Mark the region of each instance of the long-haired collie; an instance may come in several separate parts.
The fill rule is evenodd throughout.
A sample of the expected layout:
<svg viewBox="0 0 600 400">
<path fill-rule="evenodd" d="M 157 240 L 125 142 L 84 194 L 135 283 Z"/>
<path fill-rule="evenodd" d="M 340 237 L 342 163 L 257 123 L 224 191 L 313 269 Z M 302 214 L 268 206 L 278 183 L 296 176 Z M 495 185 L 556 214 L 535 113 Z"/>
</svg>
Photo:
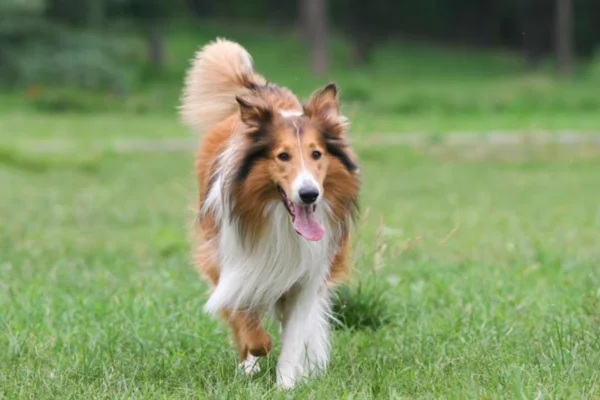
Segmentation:
<svg viewBox="0 0 600 400">
<path fill-rule="evenodd" d="M 360 183 L 357 162 L 346 138 L 347 120 L 340 112 L 336 84 L 329 84 L 314 93 L 306 103 L 301 103 L 291 91 L 267 81 L 253 70 L 252 58 L 240 44 L 219 38 L 199 50 L 186 76 L 180 109 L 183 123 L 201 135 L 195 163 L 199 197 L 193 260 L 200 272 L 211 283 L 211 293 L 204 310 L 212 315 L 220 315 L 228 324 L 238 351 L 240 366 L 246 374 L 258 371 L 257 357 L 266 356 L 271 348 L 271 340 L 263 327 L 263 318 L 270 314 L 280 321 L 282 346 L 276 369 L 278 388 L 292 388 L 298 380 L 323 370 L 328 363 L 330 347 L 328 329 L 330 314 L 329 291 L 349 270 L 349 233 L 356 214 Z"/>
</svg>

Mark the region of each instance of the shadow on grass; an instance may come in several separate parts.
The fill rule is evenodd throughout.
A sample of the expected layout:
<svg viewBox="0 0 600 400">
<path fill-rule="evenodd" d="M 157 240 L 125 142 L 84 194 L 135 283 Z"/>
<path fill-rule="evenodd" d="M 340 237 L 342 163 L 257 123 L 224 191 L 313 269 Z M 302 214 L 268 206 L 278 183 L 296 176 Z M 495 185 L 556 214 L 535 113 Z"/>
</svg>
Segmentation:
<svg viewBox="0 0 600 400">
<path fill-rule="evenodd" d="M 12 168 L 35 173 L 42 173 L 54 170 L 67 170 L 88 173 L 92 173 L 97 172 L 104 158 L 102 154 L 87 155 L 79 157 L 68 156 L 64 155 L 42 155 L 29 154 L 17 149 L 5 147 L 0 147 L 0 165 L 4 165 Z"/>
</svg>

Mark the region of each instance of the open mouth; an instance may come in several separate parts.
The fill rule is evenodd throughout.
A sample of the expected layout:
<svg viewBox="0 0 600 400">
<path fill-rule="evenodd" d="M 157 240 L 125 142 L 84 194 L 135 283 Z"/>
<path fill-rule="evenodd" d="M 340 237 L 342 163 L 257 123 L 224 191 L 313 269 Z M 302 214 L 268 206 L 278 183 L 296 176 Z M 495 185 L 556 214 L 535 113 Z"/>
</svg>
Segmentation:
<svg viewBox="0 0 600 400">
<path fill-rule="evenodd" d="M 277 187 L 283 203 L 291 218 L 293 226 L 296 232 L 307 240 L 313 241 L 317 241 L 321 240 L 324 234 L 324 227 L 319 222 L 316 215 L 317 204 L 311 204 L 307 205 L 303 204 L 295 204 L 291 201 L 289 199 L 284 190 L 278 185 Z"/>
<path fill-rule="evenodd" d="M 281 186 L 277 185 L 277 188 L 279 192 L 282 199 L 282 201 L 286 209 L 290 215 L 293 222 L 295 219 L 295 211 L 293 203 L 289 200 L 287 196 Z"/>
</svg>

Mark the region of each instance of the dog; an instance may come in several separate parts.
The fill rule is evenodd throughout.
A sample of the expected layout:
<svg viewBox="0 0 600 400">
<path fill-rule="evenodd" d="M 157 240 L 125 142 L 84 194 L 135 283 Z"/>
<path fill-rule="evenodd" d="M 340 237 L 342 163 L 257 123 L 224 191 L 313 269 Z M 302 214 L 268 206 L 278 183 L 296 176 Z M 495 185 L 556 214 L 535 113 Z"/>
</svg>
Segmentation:
<svg viewBox="0 0 600 400">
<path fill-rule="evenodd" d="M 252 57 L 240 44 L 219 38 L 199 49 L 185 75 L 179 111 L 182 123 L 200 136 L 195 159 L 195 171 L 198 188 L 197 216 L 194 225 L 193 257 L 195 266 L 210 285 L 210 295 L 204 307 L 205 312 L 222 318 L 230 328 L 239 356 L 239 366 L 249 376 L 259 370 L 258 357 L 269 355 L 272 342 L 262 323 L 266 316 L 274 316 L 280 323 L 281 349 L 276 368 L 276 386 L 285 389 L 293 388 L 301 379 L 317 376 L 327 369 L 330 350 L 329 328 L 331 313 L 329 296 L 333 287 L 348 276 L 350 269 L 349 244 L 351 231 L 358 213 L 358 197 L 361 184 L 358 164 L 347 137 L 348 119 L 341 114 L 336 84 L 331 83 L 314 92 L 306 103 L 301 103 L 289 89 L 273 84 L 254 71 Z"/>
</svg>

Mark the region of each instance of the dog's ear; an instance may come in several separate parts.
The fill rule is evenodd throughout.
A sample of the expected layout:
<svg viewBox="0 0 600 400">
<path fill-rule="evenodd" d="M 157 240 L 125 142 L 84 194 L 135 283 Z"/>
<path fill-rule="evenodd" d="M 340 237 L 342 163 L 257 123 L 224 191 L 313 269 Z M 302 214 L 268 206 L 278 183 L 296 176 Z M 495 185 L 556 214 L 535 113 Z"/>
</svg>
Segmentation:
<svg viewBox="0 0 600 400">
<path fill-rule="evenodd" d="M 307 116 L 312 119 L 326 130 L 330 134 L 336 136 L 342 135 L 346 132 L 348 125 L 348 120 L 340 112 L 338 97 L 338 90 L 335 83 L 329 83 L 328 85 L 314 92 L 310 98 L 308 103 L 304 105 L 304 111 Z"/>
<path fill-rule="evenodd" d="M 257 128 L 263 126 L 271 121 L 273 114 L 271 109 L 265 104 L 258 101 L 254 102 L 236 95 L 236 100 L 239 106 L 241 119 L 248 127 Z"/>
<path fill-rule="evenodd" d="M 306 107 L 308 112 L 311 116 L 318 117 L 325 119 L 339 117 L 339 106 L 337 96 L 338 91 L 335 83 L 329 83 L 329 84 L 313 93 Z"/>
</svg>

